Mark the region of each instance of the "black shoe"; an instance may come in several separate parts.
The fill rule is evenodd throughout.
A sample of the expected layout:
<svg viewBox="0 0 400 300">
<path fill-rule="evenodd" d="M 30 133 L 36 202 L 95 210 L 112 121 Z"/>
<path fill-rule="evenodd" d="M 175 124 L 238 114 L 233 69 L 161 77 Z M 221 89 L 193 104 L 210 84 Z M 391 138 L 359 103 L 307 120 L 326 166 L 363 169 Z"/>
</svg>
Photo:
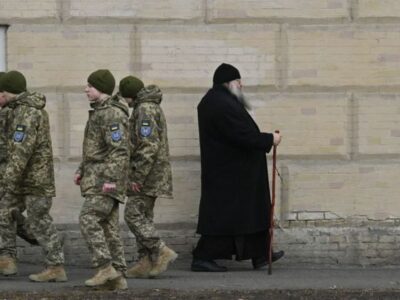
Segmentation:
<svg viewBox="0 0 400 300">
<path fill-rule="evenodd" d="M 218 265 L 215 261 L 211 260 L 206 260 L 196 259 L 194 258 L 191 265 L 191 271 L 198 272 L 226 272 L 227 270 L 227 268 L 223 266 Z"/>
<path fill-rule="evenodd" d="M 269 261 L 265 258 L 267 257 L 260 257 L 258 258 L 252 258 L 252 264 L 254 269 L 259 269 L 269 264 Z M 272 255 L 272 262 L 274 262 L 278 260 L 284 256 L 284 252 L 282 249 L 281 251 L 273 252 Z"/>
<path fill-rule="evenodd" d="M 263 267 L 268 265 L 268 261 L 267 261 L 266 257 L 261 257 L 257 258 L 252 258 L 252 264 L 254 269 L 259 269 Z"/>
<path fill-rule="evenodd" d="M 274 262 L 278 260 L 284 256 L 285 252 L 282 250 L 275 252 L 272 253 L 272 262 Z"/>
</svg>

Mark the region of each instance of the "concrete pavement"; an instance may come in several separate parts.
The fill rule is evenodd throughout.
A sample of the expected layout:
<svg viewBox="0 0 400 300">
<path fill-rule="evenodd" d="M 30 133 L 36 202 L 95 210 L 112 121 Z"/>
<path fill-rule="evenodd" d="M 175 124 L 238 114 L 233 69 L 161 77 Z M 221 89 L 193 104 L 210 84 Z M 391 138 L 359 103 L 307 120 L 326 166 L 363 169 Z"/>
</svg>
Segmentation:
<svg viewBox="0 0 400 300">
<path fill-rule="evenodd" d="M 0 299 L 144 299 L 264 299 L 269 297 L 275 299 L 348 299 L 400 299 L 400 267 L 371 268 L 349 267 L 331 268 L 333 267 L 280 266 L 278 261 L 274 266 L 272 275 L 268 275 L 267 270 L 253 271 L 249 262 L 231 262 L 227 265 L 231 271 L 224 273 L 194 273 L 189 270 L 189 263 L 180 262 L 157 279 L 128 279 L 129 290 L 121 292 L 98 291 L 90 289 L 84 287 L 84 280 L 92 276 L 95 270 L 73 266 L 67 266 L 69 281 L 65 283 L 37 283 L 29 282 L 28 275 L 41 270 L 41 265 L 19 264 L 19 274 L 12 277 L 0 277 Z"/>
</svg>

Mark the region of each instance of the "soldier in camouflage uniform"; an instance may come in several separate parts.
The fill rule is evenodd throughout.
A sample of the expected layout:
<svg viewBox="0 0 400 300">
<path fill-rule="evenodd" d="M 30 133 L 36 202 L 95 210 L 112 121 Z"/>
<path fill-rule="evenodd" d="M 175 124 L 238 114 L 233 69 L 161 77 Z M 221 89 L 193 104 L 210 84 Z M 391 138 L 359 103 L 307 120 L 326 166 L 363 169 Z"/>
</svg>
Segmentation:
<svg viewBox="0 0 400 300">
<path fill-rule="evenodd" d="M 5 171 L 6 164 L 7 158 L 7 138 L 6 134 L 7 130 L 6 125 L 8 113 L 11 108 L 5 107 L 6 102 L 3 94 L 3 90 L 1 86 L 1 79 L 5 74 L 5 72 L 0 72 L 0 183 L 2 178 Z M 32 245 L 39 245 L 37 241 L 31 233 L 29 233 L 26 227 L 25 217 L 21 213 L 26 209 L 23 206 L 18 209 L 14 209 L 11 211 L 11 215 L 17 224 L 17 235 Z M 3 188 L 4 187 L 0 186 L 0 196 L 3 192 Z M 20 204 L 23 205 L 23 201 L 20 201 Z"/>
<path fill-rule="evenodd" d="M 155 200 L 160 196 L 172 198 L 172 176 L 169 155 L 166 120 L 160 105 L 162 98 L 161 90 L 157 86 L 153 85 L 146 87 L 139 79 L 129 75 L 120 82 L 120 93 L 127 101 L 133 110 L 130 120 L 131 150 L 130 167 L 129 173 L 130 185 L 124 217 L 131 231 L 135 234 L 138 246 L 139 260 L 137 264 L 127 271 L 127 276 L 140 278 L 155 277 L 166 270 L 169 263 L 175 260 L 177 255 L 174 251 L 166 246 L 155 229 L 153 221 Z"/>
<path fill-rule="evenodd" d="M 111 97 L 115 84 L 115 79 L 109 70 L 98 70 L 90 75 L 88 79 L 88 84 L 85 91 L 90 103 L 91 108 L 86 126 L 83 144 L 83 160 L 75 175 L 74 180 L 76 184 L 80 185 L 82 195 L 85 199 L 79 219 L 82 233 L 93 256 L 93 265 L 99 269 L 94 277 L 85 282 L 85 286 L 98 286 L 111 283 L 115 289 L 126 289 L 127 285 L 124 275 L 126 268 L 123 246 L 119 231 L 119 204 L 124 202 L 126 194 L 127 178 L 127 173 L 129 162 L 129 144 L 128 140 L 129 114 L 128 107 L 119 101 L 119 97 Z"/>
<path fill-rule="evenodd" d="M 42 273 L 29 275 L 30 280 L 39 282 L 48 281 L 66 281 L 67 279 L 64 268 L 64 256 L 57 232 L 49 212 L 55 192 L 53 159 L 48 115 L 44 108 L 46 101 L 44 96 L 37 93 L 26 92 L 26 79 L 19 71 L 10 71 L 2 77 L 1 84 L 6 102 L 6 106 L 10 109 L 7 115 L 7 162 L 1 184 L 3 188 L 3 195 L 0 201 L 0 273 L 4 275 L 11 275 L 17 273 L 16 260 L 16 225 L 10 213 L 16 208 L 26 207 L 27 211 L 26 225 L 33 234 L 43 249 L 46 256 L 46 268 Z"/>
</svg>

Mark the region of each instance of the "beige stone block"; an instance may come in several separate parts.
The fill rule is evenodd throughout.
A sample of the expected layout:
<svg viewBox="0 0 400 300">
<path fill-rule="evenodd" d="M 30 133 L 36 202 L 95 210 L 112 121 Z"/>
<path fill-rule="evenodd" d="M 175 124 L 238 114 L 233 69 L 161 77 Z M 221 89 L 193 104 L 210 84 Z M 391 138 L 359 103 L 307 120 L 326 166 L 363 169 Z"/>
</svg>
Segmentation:
<svg viewBox="0 0 400 300">
<path fill-rule="evenodd" d="M 116 78 L 117 82 L 123 77 L 130 73 L 131 46 L 130 39 L 132 32 L 132 26 L 86 26 L 14 25 L 8 31 L 7 49 L 8 69 L 18 69 L 26 75 L 29 87 L 45 87 L 78 86 L 83 88 L 86 84 L 88 75 L 95 70 L 102 68 L 110 69 Z"/>
<path fill-rule="evenodd" d="M 333 213 L 341 217 L 351 217 L 357 215 L 364 215 L 371 219 L 385 219 L 390 217 L 399 218 L 400 204 L 398 200 L 398 195 L 400 192 L 400 186 L 398 183 L 399 163 L 394 161 L 383 164 L 378 162 L 346 163 L 325 162 L 321 163 L 311 161 L 306 163 L 300 164 L 292 163 L 288 164 L 289 174 L 284 179 L 287 183 L 289 212 L 295 211 L 316 212 L 324 211 Z"/>
<path fill-rule="evenodd" d="M 400 57 L 398 51 L 400 44 L 400 37 L 397 25 L 355 25 L 353 26 L 304 26 L 290 27 L 287 33 L 288 39 L 288 84 L 297 86 L 310 85 L 333 87 L 344 86 L 364 86 L 362 87 L 396 85 L 400 83 Z"/>
<path fill-rule="evenodd" d="M 320 220 L 324 219 L 324 213 L 322 212 L 298 212 L 298 220 Z"/>
<path fill-rule="evenodd" d="M 34 0 L 36 1 L 28 0 L 2 0 L 0 3 L 0 20 L 7 20 L 7 24 L 13 23 L 16 21 L 20 21 L 25 19 L 40 18 L 52 19 L 56 20 L 58 17 L 58 13 L 57 0 Z"/>
<path fill-rule="evenodd" d="M 204 2 L 196 0 L 165 0 L 161 1 L 157 0 L 121 0 L 117 1 L 99 0 L 87 0 L 83 1 L 77 0 L 71 0 L 69 15 L 73 18 L 95 18 L 108 17 L 136 19 L 170 20 L 186 20 L 202 18 L 204 14 L 203 3 Z"/>
<path fill-rule="evenodd" d="M 247 98 L 254 104 L 254 110 L 253 115 L 261 130 L 265 132 L 272 132 L 279 129 L 284 138 L 278 148 L 279 154 L 296 156 L 297 155 L 323 155 L 346 156 L 350 150 L 348 131 L 349 123 L 349 103 L 348 96 L 344 94 L 330 94 L 326 93 L 312 94 L 259 94 L 251 95 Z"/>
<path fill-rule="evenodd" d="M 229 20 L 234 21 L 238 20 L 272 18 L 292 18 L 311 19 L 334 18 L 348 18 L 349 14 L 348 9 L 348 2 L 345 0 L 285 0 L 275 1 L 253 0 L 210 0 L 208 3 L 208 18 L 210 21 Z"/>
<path fill-rule="evenodd" d="M 398 94 L 394 95 L 364 94 L 355 96 L 357 100 L 358 122 L 358 148 L 360 154 L 400 154 L 400 98 Z"/>
<path fill-rule="evenodd" d="M 171 157 L 180 156 L 188 156 L 186 155 L 196 156 L 200 155 L 198 134 L 197 113 L 197 105 L 202 97 L 204 95 L 198 94 L 173 94 L 167 93 L 163 95 L 163 101 L 161 105 L 162 108 L 166 117 L 167 123 L 170 151 Z"/>
<path fill-rule="evenodd" d="M 67 129 L 65 138 L 67 142 L 66 145 L 69 149 L 65 149 L 68 157 L 71 158 L 80 159 L 82 154 L 82 147 L 84 135 L 85 126 L 89 116 L 88 112 L 91 108 L 90 109 L 89 103 L 85 94 L 75 94 L 69 93 L 64 96 L 66 103 L 67 111 L 66 122 Z"/>
<path fill-rule="evenodd" d="M 62 162 L 55 164 L 56 197 L 54 198 L 51 210 L 51 214 L 55 223 L 60 224 L 78 224 L 80 211 L 84 200 L 81 196 L 80 187 L 75 185 L 73 182 L 73 177 L 75 172 L 78 167 L 78 163 L 70 163 Z"/>
<path fill-rule="evenodd" d="M 275 40 L 278 27 L 274 25 L 230 25 L 190 26 L 143 26 L 138 29 L 135 53 L 139 62 L 140 73 L 145 82 L 153 82 L 165 87 L 210 87 L 215 69 L 223 62 L 230 63 L 238 67 L 247 85 L 268 85 L 275 84 L 276 52 Z"/>
<path fill-rule="evenodd" d="M 155 222 L 160 223 L 188 222 L 197 223 L 199 201 L 200 199 L 200 161 L 171 161 L 173 177 L 173 199 L 169 199 L 159 198 L 156 203 L 155 212 Z"/>
<path fill-rule="evenodd" d="M 359 0 L 357 6 L 357 17 L 360 18 L 393 17 L 400 17 L 400 2 L 396 0 Z"/>
</svg>

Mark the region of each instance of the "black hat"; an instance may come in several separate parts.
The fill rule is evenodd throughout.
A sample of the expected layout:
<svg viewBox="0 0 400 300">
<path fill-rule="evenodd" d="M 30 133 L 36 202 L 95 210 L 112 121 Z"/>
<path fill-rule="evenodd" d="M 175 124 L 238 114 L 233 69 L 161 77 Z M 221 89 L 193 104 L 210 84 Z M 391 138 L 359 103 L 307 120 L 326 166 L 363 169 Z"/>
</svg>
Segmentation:
<svg viewBox="0 0 400 300">
<path fill-rule="evenodd" d="M 110 71 L 106 69 L 100 69 L 90 74 L 87 81 L 90 84 L 99 91 L 106 94 L 111 95 L 115 87 L 115 81 L 114 77 Z"/>
<path fill-rule="evenodd" d="M 238 69 L 231 65 L 230 64 L 222 63 L 215 71 L 213 78 L 213 83 L 216 84 L 220 84 L 229 82 L 237 79 L 241 79 L 241 77 Z"/>
<path fill-rule="evenodd" d="M 2 76 L 1 83 L 1 87 L 3 91 L 15 94 L 19 94 L 26 91 L 27 85 L 26 80 L 24 76 L 21 72 L 15 71 L 10 71 L 8 72 Z"/>
<path fill-rule="evenodd" d="M 131 76 L 127 76 L 120 81 L 119 88 L 120 93 L 122 97 L 136 98 L 136 97 L 138 93 L 144 86 L 143 82 L 139 79 L 135 77 Z"/>
</svg>

